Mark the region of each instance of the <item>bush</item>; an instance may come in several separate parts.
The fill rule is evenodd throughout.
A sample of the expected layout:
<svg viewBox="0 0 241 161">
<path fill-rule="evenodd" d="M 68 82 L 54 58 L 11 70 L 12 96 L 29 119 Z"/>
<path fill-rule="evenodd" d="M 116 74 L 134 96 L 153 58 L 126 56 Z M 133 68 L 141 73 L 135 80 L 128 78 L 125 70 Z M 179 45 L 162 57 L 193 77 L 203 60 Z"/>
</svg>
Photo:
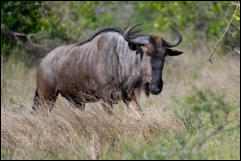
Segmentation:
<svg viewBox="0 0 241 161">
<path fill-rule="evenodd" d="M 238 108 L 238 105 L 228 102 L 225 101 L 225 96 L 224 94 L 216 93 L 210 90 L 201 90 L 194 88 L 193 89 L 193 93 L 192 95 L 187 97 L 182 100 L 177 100 L 178 104 L 174 109 L 174 112 L 179 119 L 185 127 L 189 133 L 194 134 L 198 132 L 202 129 L 206 130 L 212 128 L 217 129 L 226 125 L 229 121 L 228 121 L 230 113 L 235 109 Z"/>
<path fill-rule="evenodd" d="M 1 32 L 2 54 L 8 56 L 10 53 L 10 49 L 14 48 L 19 46 L 27 51 L 29 50 L 29 45 L 33 48 L 44 48 L 38 41 L 43 37 L 38 33 L 45 33 L 49 38 L 53 38 L 58 37 L 63 39 L 67 37 L 66 30 L 65 26 L 61 25 L 60 19 L 52 12 L 49 3 L 45 2 L 40 2 L 42 1 L 37 2 L 3 1 L 1 4 Z"/>
</svg>

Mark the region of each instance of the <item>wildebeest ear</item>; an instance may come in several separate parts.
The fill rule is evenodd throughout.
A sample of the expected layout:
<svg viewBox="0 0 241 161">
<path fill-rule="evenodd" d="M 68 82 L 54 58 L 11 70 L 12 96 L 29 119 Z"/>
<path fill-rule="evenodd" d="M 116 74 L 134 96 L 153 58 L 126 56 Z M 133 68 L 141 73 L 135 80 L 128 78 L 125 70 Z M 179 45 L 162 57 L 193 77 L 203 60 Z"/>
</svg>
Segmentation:
<svg viewBox="0 0 241 161">
<path fill-rule="evenodd" d="M 137 45 L 132 43 L 128 43 L 129 48 L 134 51 L 137 50 Z"/>
<path fill-rule="evenodd" d="M 167 49 L 167 55 L 172 56 L 177 56 L 182 54 L 183 52 L 171 49 Z"/>
</svg>

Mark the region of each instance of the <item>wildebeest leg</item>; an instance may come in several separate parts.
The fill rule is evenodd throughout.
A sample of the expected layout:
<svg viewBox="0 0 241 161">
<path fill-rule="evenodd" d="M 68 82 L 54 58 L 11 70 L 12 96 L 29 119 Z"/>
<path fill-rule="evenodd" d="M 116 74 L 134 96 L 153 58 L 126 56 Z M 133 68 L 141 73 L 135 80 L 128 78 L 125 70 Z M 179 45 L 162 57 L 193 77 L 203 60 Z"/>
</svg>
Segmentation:
<svg viewBox="0 0 241 161">
<path fill-rule="evenodd" d="M 75 106 L 76 107 L 82 111 L 86 110 L 85 109 L 85 104 L 82 102 L 75 100 L 73 100 L 73 103 Z"/>
<path fill-rule="evenodd" d="M 145 116 L 144 115 L 144 114 L 141 108 L 140 107 L 139 103 L 135 100 L 133 100 L 127 104 L 128 107 L 139 117 Z"/>
<path fill-rule="evenodd" d="M 34 101 L 33 104 L 32 109 L 36 111 L 38 108 L 39 110 L 40 102 L 39 98 L 40 100 L 39 96 L 38 91 L 36 88 L 35 93 L 33 101 Z"/>
<path fill-rule="evenodd" d="M 32 108 L 35 111 L 41 110 L 41 107 L 47 107 L 50 113 L 51 109 L 52 110 L 58 95 L 58 92 L 52 93 L 48 93 L 48 96 L 47 93 L 40 93 L 39 89 L 36 89 L 34 98 L 34 102 Z"/>
<path fill-rule="evenodd" d="M 111 115 L 113 115 L 112 108 L 113 108 L 113 104 L 109 101 L 102 101 L 101 104 L 105 112 Z"/>
<path fill-rule="evenodd" d="M 123 92 L 122 95 L 123 98 L 122 99 L 128 108 L 129 108 L 139 117 L 144 116 L 144 113 L 143 113 L 141 108 L 140 107 L 139 102 L 138 104 L 137 98 L 139 97 L 140 93 L 141 92 L 135 91 L 130 94 L 132 95 L 128 95 L 128 93 L 124 91 L 121 92 Z"/>
</svg>

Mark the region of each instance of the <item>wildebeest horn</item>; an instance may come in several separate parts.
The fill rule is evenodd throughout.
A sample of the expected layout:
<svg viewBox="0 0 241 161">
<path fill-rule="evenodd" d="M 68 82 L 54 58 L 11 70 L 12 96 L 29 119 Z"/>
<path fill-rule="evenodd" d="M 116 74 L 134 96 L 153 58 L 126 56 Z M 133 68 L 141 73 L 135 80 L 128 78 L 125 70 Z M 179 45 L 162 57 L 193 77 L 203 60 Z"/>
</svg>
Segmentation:
<svg viewBox="0 0 241 161">
<path fill-rule="evenodd" d="M 172 26 L 170 24 L 170 26 L 175 32 L 177 37 L 176 40 L 175 40 L 172 42 L 168 42 L 164 40 L 163 41 L 163 45 L 166 47 L 174 47 L 181 43 L 182 39 L 182 37 L 180 33 Z"/>
<path fill-rule="evenodd" d="M 134 34 L 138 32 L 133 31 L 131 34 L 131 32 L 134 28 L 142 24 L 143 23 L 139 23 L 137 24 L 136 24 L 130 27 L 125 30 L 123 35 L 125 40 L 131 43 L 143 45 L 146 45 L 149 41 L 150 36 L 138 36 Z"/>
</svg>

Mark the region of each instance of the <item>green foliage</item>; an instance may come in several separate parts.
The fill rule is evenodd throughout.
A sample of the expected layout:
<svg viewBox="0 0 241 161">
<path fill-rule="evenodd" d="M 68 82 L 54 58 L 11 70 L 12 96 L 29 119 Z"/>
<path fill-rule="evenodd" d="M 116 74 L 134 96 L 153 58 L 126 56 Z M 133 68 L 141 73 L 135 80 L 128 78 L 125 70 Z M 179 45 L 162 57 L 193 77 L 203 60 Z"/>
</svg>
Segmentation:
<svg viewBox="0 0 241 161">
<path fill-rule="evenodd" d="M 41 12 L 46 11 L 44 10 L 48 7 L 44 6 L 42 2 L 24 2 L 2 1 L 1 4 L 1 13 L 2 17 L 1 22 L 9 27 L 9 29 L 13 30 L 17 32 L 30 33 L 34 33 L 40 30 L 42 25 L 41 21 L 42 20 L 38 18 L 41 17 Z"/>
<path fill-rule="evenodd" d="M 223 32 L 227 24 L 227 20 L 232 16 L 233 11 L 230 7 L 231 3 L 227 1 L 221 2 L 173 2 L 155 2 L 151 1 L 145 2 L 129 2 L 125 3 L 119 2 L 93 2 L 69 2 L 63 6 L 61 2 L 56 3 L 59 7 L 57 11 L 60 17 L 67 17 L 65 13 L 69 14 L 69 19 L 63 19 L 67 26 L 69 25 L 70 33 L 74 39 L 85 38 L 85 39 L 91 35 L 90 33 L 99 29 L 112 26 L 119 27 L 123 29 L 128 26 L 140 22 L 144 23 L 141 27 L 146 34 L 155 34 L 165 36 L 164 32 L 170 29 L 169 25 L 175 26 L 182 34 L 185 45 L 189 47 L 195 45 L 199 45 L 200 41 L 204 41 L 208 40 L 215 41 L 222 31 Z M 225 45 L 229 45 L 232 41 L 228 40 Z M 84 31 L 90 32 L 87 35 Z"/>
<path fill-rule="evenodd" d="M 156 32 L 160 31 L 164 32 L 165 30 L 169 29 L 169 24 L 170 24 L 178 28 L 181 32 L 181 33 L 185 34 L 184 39 L 193 40 L 189 42 L 193 45 L 203 39 L 210 39 L 215 40 L 215 39 L 219 32 L 223 30 L 227 23 L 226 22 L 227 17 L 230 18 L 232 12 L 227 12 L 228 15 L 220 16 L 220 14 L 224 14 L 229 6 L 230 2 L 189 2 L 191 1 L 185 2 L 154 2 L 150 1 L 148 2 L 136 2 L 137 4 L 135 6 L 136 11 L 133 17 L 135 17 L 135 21 L 143 21 L 149 23 L 148 28 L 153 28 Z"/>
<path fill-rule="evenodd" d="M 113 25 L 114 23 L 115 15 L 108 12 L 103 12 L 100 14 L 98 13 L 98 9 L 101 4 L 100 2 L 90 1 L 81 2 L 77 2 L 71 1 L 73 2 L 66 2 L 64 6 L 62 2 L 55 2 L 56 7 L 58 7 L 58 9 L 53 9 L 53 12 L 58 15 L 62 18 L 61 22 L 64 26 L 68 26 L 68 33 L 71 38 L 76 41 L 83 41 L 83 38 L 86 39 L 91 35 L 93 34 L 92 32 L 104 27 L 109 27 Z M 104 2 L 107 7 L 111 4 L 113 4 L 109 2 Z"/>
<path fill-rule="evenodd" d="M 194 87 L 194 91 L 192 95 L 180 101 L 177 101 L 179 105 L 174 109 L 174 111 L 176 115 L 190 133 L 196 133 L 201 129 L 206 129 L 211 127 L 214 128 L 218 128 L 223 126 L 224 122 L 228 122 L 228 118 L 230 113 L 231 112 L 236 108 L 239 106 L 230 102 L 226 102 L 225 99 L 225 95 L 223 94 L 216 93 L 212 91 L 208 90 L 199 90 L 195 88 Z"/>
<path fill-rule="evenodd" d="M 46 2 L 38 1 L 32 2 L 16 1 L 1 1 L 1 29 L 2 35 L 1 33 L 2 53 L 5 54 L 9 54 L 9 49 L 16 46 L 21 45 L 21 47 L 25 47 L 24 43 L 28 42 L 30 37 L 29 36 L 37 33 L 46 32 L 52 38 L 56 37 L 65 38 L 66 36 L 66 27 L 60 24 L 60 20 L 51 10 L 50 5 Z"/>
<path fill-rule="evenodd" d="M 140 142 L 140 140 L 137 141 L 136 145 L 131 145 L 128 143 L 122 145 L 123 153 L 123 159 L 134 160 L 139 160 L 137 159 L 144 160 L 158 160 L 179 159 L 183 159 L 181 160 L 188 159 L 192 159 L 192 154 L 191 150 L 186 147 L 187 142 L 188 144 L 188 139 L 183 137 L 182 135 L 178 136 L 166 136 L 158 137 L 154 139 L 149 143 L 144 142 L 146 141 Z M 205 159 L 200 155 L 199 159 Z"/>
<path fill-rule="evenodd" d="M 189 1 L 167 2 L 162 1 L 158 2 L 153 1 L 143 2 L 100 2 L 96 1 L 74 2 L 44 2 L 40 1 L 32 2 L 20 2 L 6 1 L 1 3 L 1 11 L 2 19 L 1 23 L 2 39 L 2 52 L 5 53 L 13 46 L 19 45 L 18 41 L 26 42 L 28 40 L 26 36 L 17 36 L 18 40 L 14 39 L 13 35 L 9 34 L 3 26 L 6 26 L 10 31 L 27 34 L 36 34 L 34 41 L 41 44 L 48 44 L 49 48 L 54 48 L 60 44 L 85 40 L 96 30 L 106 27 L 119 27 L 123 29 L 128 26 L 140 22 L 144 22 L 141 27 L 146 34 L 156 34 L 165 37 L 165 31 L 169 30 L 169 26 L 170 24 L 174 26 L 182 33 L 185 46 L 190 47 L 194 45 L 198 45 L 201 41 L 207 41 L 211 42 L 216 40 L 224 30 L 233 13 L 235 6 L 231 6 L 231 2 L 226 1 L 220 2 L 194 2 Z M 230 46 L 239 39 L 240 31 L 232 27 L 231 36 L 224 41 L 225 46 Z M 238 11 L 233 23 L 236 28 L 240 23 L 240 11 Z M 43 37 L 48 39 L 52 41 L 46 41 L 42 40 Z M 56 41 L 56 37 L 64 41 L 60 42 L 61 41 Z"/>
<path fill-rule="evenodd" d="M 171 159 L 176 160 L 199 159 L 197 160 L 204 159 L 223 159 L 227 158 L 231 159 L 240 159 L 239 153 L 240 145 L 237 141 L 238 141 L 239 134 L 236 133 L 232 134 L 227 134 L 223 133 L 219 138 L 217 137 L 212 140 L 207 146 L 208 150 L 205 150 L 201 148 L 197 148 L 197 144 L 194 143 L 199 141 L 200 137 L 196 137 L 195 135 L 190 135 L 178 134 L 166 136 L 161 136 L 155 138 L 149 142 L 144 141 L 139 139 L 133 144 L 131 141 L 123 143 L 119 151 L 122 153 L 116 154 L 110 153 L 108 157 L 102 159 L 115 159 L 138 160 L 169 160 Z M 234 142 L 230 143 L 230 135 L 235 137 Z M 238 128 L 234 131 L 238 132 Z M 222 142 L 219 141 L 222 140 Z"/>
</svg>

